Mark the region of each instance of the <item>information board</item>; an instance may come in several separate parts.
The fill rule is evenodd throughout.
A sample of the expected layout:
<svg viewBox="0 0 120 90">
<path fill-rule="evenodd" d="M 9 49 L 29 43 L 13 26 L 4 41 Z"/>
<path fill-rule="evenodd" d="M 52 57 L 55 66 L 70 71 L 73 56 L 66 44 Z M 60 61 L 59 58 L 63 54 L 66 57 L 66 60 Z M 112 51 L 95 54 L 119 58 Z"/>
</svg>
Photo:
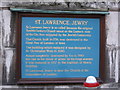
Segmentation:
<svg viewBox="0 0 120 90">
<path fill-rule="evenodd" d="M 20 19 L 21 20 L 20 29 L 20 50 L 20 65 L 18 65 L 20 69 L 20 78 L 22 79 L 31 80 L 43 81 L 48 79 L 48 81 L 55 80 L 55 81 L 62 80 L 64 84 L 64 79 L 69 81 L 71 81 L 67 79 L 80 79 L 85 78 L 88 76 L 94 76 L 98 78 L 100 77 L 100 65 L 101 59 L 100 61 L 101 52 L 100 48 L 101 44 L 101 37 L 100 35 L 101 31 L 101 27 L 100 22 L 101 24 L 101 18 L 97 17 L 96 18 L 92 18 L 86 17 L 88 18 L 82 17 L 63 17 L 58 15 L 58 16 L 53 17 L 45 16 L 45 17 L 40 15 L 36 16 L 27 16 L 23 15 Z"/>
</svg>

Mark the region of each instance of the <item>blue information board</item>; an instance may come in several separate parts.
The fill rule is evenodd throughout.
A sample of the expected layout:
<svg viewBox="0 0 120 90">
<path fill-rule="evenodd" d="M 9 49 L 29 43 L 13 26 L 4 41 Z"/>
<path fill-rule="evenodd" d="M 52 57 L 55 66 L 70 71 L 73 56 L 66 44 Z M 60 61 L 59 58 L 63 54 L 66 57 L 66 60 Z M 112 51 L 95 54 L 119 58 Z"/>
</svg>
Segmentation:
<svg viewBox="0 0 120 90">
<path fill-rule="evenodd" d="M 100 52 L 100 19 L 98 18 L 67 18 L 47 17 L 22 17 L 22 22 L 21 49 L 21 77 L 24 78 L 82 78 L 93 75 L 91 76 L 99 77 L 99 72 Z"/>
</svg>

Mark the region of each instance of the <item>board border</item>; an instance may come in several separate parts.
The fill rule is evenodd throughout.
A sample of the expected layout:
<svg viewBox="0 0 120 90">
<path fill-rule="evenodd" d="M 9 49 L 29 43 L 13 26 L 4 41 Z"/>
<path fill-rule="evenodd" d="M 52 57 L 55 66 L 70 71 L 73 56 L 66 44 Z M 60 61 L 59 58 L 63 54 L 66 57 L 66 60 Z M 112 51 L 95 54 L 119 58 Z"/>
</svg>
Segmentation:
<svg viewBox="0 0 120 90">
<path fill-rule="evenodd" d="M 21 78 L 21 41 L 22 43 L 21 39 L 22 25 L 21 27 L 22 21 L 22 17 L 56 17 L 77 18 L 99 18 L 100 20 L 100 55 L 99 70 L 100 68 L 99 76 L 101 77 L 97 78 L 97 80 L 99 83 L 103 83 L 105 79 L 105 41 L 106 43 L 105 37 L 106 33 L 105 35 L 105 15 L 96 14 L 98 15 L 90 14 L 54 14 L 50 13 L 52 14 L 44 13 L 32 13 L 28 12 L 30 13 L 24 12 L 17 12 L 16 17 L 17 15 L 16 20 L 17 27 L 16 32 L 16 56 L 17 54 L 16 59 L 16 80 L 17 84 L 40 84 L 38 83 L 45 84 L 50 84 L 52 83 L 57 84 L 55 83 L 60 84 L 66 84 L 70 83 L 68 84 L 77 83 L 75 84 L 79 83 L 83 83 L 85 80 L 85 78 L 36 78 L 38 79 L 32 78 Z"/>
</svg>

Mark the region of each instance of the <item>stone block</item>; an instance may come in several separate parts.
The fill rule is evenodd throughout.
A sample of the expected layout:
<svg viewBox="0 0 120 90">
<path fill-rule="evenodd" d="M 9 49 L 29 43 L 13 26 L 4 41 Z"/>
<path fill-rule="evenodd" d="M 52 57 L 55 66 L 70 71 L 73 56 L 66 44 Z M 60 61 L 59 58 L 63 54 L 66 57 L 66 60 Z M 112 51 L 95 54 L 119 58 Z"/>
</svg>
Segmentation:
<svg viewBox="0 0 120 90">
<path fill-rule="evenodd" d="M 13 15 L 12 14 L 10 10 L 2 10 L 2 33 L 1 31 L 2 35 L 2 41 L 3 41 L 2 45 L 5 47 L 14 47 L 15 45 L 15 34 L 16 24 L 14 20 L 15 20 L 15 16 Z"/>
<path fill-rule="evenodd" d="M 4 59 L 3 66 L 3 71 L 2 69 L 3 73 L 2 71 L 3 75 L 2 79 L 3 85 L 8 84 L 15 84 L 15 78 L 16 80 L 15 75 L 16 75 L 15 71 L 15 67 L 16 57 L 15 48 L 4 48 L 4 50 L 3 57 L 4 55 L 3 61 Z"/>
<path fill-rule="evenodd" d="M 2 21 L 3 19 L 2 23 L 2 27 L 3 27 L 2 31 L 3 35 L 2 34 L 3 38 L 2 36 L 3 41 L 3 45 L 6 46 L 10 46 L 11 41 L 10 43 L 11 39 L 10 41 L 11 30 L 10 26 L 11 20 L 11 12 L 8 10 L 3 10 L 2 15 Z"/>
</svg>

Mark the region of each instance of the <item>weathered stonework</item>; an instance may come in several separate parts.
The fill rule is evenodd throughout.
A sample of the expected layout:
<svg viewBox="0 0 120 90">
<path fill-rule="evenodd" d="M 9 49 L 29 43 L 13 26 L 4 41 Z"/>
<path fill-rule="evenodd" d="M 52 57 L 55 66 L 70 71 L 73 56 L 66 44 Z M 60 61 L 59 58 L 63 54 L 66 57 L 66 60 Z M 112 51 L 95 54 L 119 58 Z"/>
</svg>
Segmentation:
<svg viewBox="0 0 120 90">
<path fill-rule="evenodd" d="M 112 2 L 105 0 L 107 1 L 99 0 L 104 2 L 99 2 L 95 0 L 93 2 L 89 2 L 89 0 L 86 0 L 86 2 L 80 1 L 82 2 L 65 2 L 65 0 L 61 1 L 63 2 L 61 4 L 60 0 L 55 0 L 55 2 L 47 2 L 43 1 L 41 2 L 37 0 L 34 3 L 33 1 L 35 0 L 29 0 L 29 2 L 20 1 L 22 2 L 15 1 L 7 2 L 7 0 L 3 0 L 1 6 L 2 10 L 0 10 L 0 46 L 1 44 L 0 51 L 1 56 L 0 59 L 0 81 L 2 82 L 3 86 L 6 84 L 13 85 L 11 84 L 16 85 L 15 80 L 16 82 L 15 73 L 15 66 L 16 58 L 16 54 L 15 50 L 16 50 L 15 44 L 16 46 L 15 37 L 16 28 L 15 17 L 15 13 L 11 12 L 9 9 L 10 7 L 23 8 L 45 9 L 49 9 L 66 10 L 90 10 L 88 9 L 95 10 L 97 9 L 102 10 L 109 10 L 110 14 L 108 15 L 106 15 L 106 55 L 106 63 L 105 61 L 106 69 L 106 83 L 109 83 L 101 86 L 101 88 L 108 87 L 113 87 L 117 88 L 119 84 L 115 84 L 119 81 L 120 66 L 119 68 L 120 62 L 120 36 L 117 34 L 120 33 L 120 26 L 119 22 L 118 22 L 120 18 L 119 13 L 117 10 L 119 9 L 118 5 L 119 3 L 115 0 L 111 0 Z M 66 86 L 66 88 L 68 87 L 69 89 L 73 87 L 75 87 L 74 90 L 76 90 L 77 86 Z M 48 89 L 47 85 L 46 87 L 42 87 L 42 90 L 45 89 L 47 90 Z M 19 88 L 19 86 L 14 86 L 15 88 Z M 53 88 L 56 90 L 56 88 L 54 87 L 50 87 Z M 26 88 L 29 88 L 29 86 L 26 86 Z M 23 90 L 24 87 L 23 86 L 21 90 Z M 11 88 L 13 87 L 11 86 L 10 86 Z M 80 88 L 79 85 L 78 87 Z M 82 86 L 81 88 L 83 88 Z M 51 88 L 50 90 L 52 90 Z"/>
<path fill-rule="evenodd" d="M 107 29 L 106 32 L 107 30 L 106 34 L 107 38 L 106 43 L 106 47 L 108 54 L 108 56 L 107 56 L 109 59 L 109 63 L 108 64 L 110 68 L 110 78 L 115 78 L 115 81 L 118 81 L 119 76 L 118 75 L 118 67 L 119 63 L 118 58 L 118 12 L 110 12 L 109 16 L 108 14 L 106 18 Z"/>
<path fill-rule="evenodd" d="M 118 47 L 119 45 L 118 49 L 119 49 L 118 53 L 119 65 L 119 77 L 120 75 L 120 35 L 118 35 Z M 119 11 L 118 17 L 118 21 L 119 25 L 117 26 L 119 26 L 118 31 L 119 34 L 120 32 L 120 13 Z M 120 82 L 120 76 L 119 78 L 119 84 Z M 120 8 L 120 5 L 119 6 Z"/>
<path fill-rule="evenodd" d="M 2 71 L 2 63 L 3 65 L 2 56 L 2 11 L 0 9 L 0 71 Z M 0 86 L 2 83 L 2 72 L 0 72 Z"/>
</svg>

